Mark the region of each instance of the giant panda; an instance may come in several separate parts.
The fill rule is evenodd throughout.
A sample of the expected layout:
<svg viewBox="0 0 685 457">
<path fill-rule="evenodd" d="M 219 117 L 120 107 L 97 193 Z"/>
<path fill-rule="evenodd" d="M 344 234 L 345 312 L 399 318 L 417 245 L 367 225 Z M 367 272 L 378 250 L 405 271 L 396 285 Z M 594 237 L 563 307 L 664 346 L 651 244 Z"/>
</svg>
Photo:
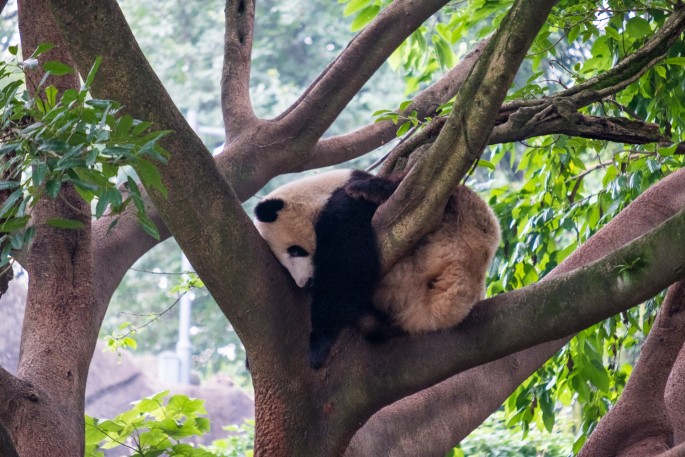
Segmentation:
<svg viewBox="0 0 685 457">
<path fill-rule="evenodd" d="M 454 327 L 465 318 L 475 303 L 484 298 L 486 273 L 500 240 L 499 223 L 489 206 L 466 186 L 457 186 L 450 198 L 441 221 L 436 228 L 422 239 L 382 277 L 375 234 L 370 222 L 377 207 L 389 198 L 399 184 L 401 177 L 379 177 L 357 170 L 334 170 L 298 180 L 280 187 L 269 194 L 255 207 L 256 227 L 279 261 L 289 272 L 299 287 L 312 286 L 311 329 L 309 345 L 309 363 L 314 369 L 323 366 L 336 340 L 344 328 L 359 326 L 370 339 L 381 340 L 398 331 L 414 334 Z"/>
</svg>

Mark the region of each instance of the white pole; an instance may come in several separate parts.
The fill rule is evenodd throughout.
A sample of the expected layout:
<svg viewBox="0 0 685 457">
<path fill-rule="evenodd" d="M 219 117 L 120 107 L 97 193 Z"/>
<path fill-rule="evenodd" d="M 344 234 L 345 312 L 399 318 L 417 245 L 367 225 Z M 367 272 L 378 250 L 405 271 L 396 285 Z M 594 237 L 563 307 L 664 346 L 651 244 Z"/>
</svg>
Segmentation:
<svg viewBox="0 0 685 457">
<path fill-rule="evenodd" d="M 192 357 L 192 344 L 190 338 L 191 314 L 192 302 L 190 292 L 186 292 L 180 299 L 179 316 L 179 322 L 178 339 L 176 347 L 176 353 L 180 363 L 179 383 L 183 384 L 190 384 L 190 377 Z M 185 255 L 182 253 L 182 271 L 191 271 L 191 266 Z"/>
</svg>

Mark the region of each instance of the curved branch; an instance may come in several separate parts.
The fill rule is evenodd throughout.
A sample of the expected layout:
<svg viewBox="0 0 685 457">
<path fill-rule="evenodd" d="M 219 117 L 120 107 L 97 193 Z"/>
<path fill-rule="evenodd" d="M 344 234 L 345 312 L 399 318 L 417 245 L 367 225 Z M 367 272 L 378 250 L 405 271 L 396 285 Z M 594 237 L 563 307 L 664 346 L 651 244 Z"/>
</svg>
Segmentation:
<svg viewBox="0 0 685 457">
<path fill-rule="evenodd" d="M 340 163 L 363 155 L 395 139 L 398 126 L 391 121 L 382 121 L 371 124 L 349 133 L 320 140 L 315 147 L 310 160 L 300 170 L 306 170 Z M 438 107 L 454 96 L 463 83 L 487 44 L 488 40 L 482 40 L 453 68 L 434 84 L 428 87 L 414 98 L 412 103 L 401 114 L 407 115 L 416 110 L 418 119 L 434 116 L 437 112 Z"/>
<path fill-rule="evenodd" d="M 411 442 L 418 442 L 424 455 L 444 455 L 444 451 L 456 445 L 502 404 L 505 399 L 531 374 L 567 342 L 568 338 L 558 340 L 532 347 L 495 361 L 468 370 L 445 381 L 384 408 L 367 423 L 355 436 L 346 457 L 360 457 L 373 454 L 374 446 L 386 446 L 385 451 L 394 457 L 412 457 L 418 454 L 412 451 Z M 647 190 L 545 277 L 543 281 L 597 260 L 647 232 L 685 207 L 685 168 L 670 175 Z M 424 421 L 414 423 L 407 427 L 388 427 L 384 424 L 402 424 L 405 419 L 423 411 L 431 411 Z M 685 383 L 680 384 L 675 383 L 674 398 L 685 389 Z M 421 434 L 433 436 L 429 441 L 412 438 Z M 433 432 L 445 428 L 449 431 L 442 436 Z M 673 404 L 676 409 L 682 402 L 682 396 Z M 422 355 L 423 360 L 432 357 L 431 353 Z"/>
<path fill-rule="evenodd" d="M 226 0 L 225 13 L 225 20 L 224 61 L 221 82 L 221 93 L 223 117 L 226 131 L 226 138 L 233 138 L 250 123 L 255 121 L 255 117 L 249 94 L 249 87 L 255 6 L 254 0 Z"/>
<path fill-rule="evenodd" d="M 673 431 L 666 413 L 666 406 L 664 400 L 664 391 L 674 363 L 685 340 L 685 283 L 681 281 L 671 287 L 657 318 L 641 350 L 640 356 L 620 398 L 614 407 L 604 416 L 579 453 L 579 457 L 586 457 L 602 455 L 621 455 L 632 452 L 644 455 L 647 448 L 652 453 L 667 451 L 671 446 Z"/>
<path fill-rule="evenodd" d="M 376 230 L 384 268 L 388 268 L 433 227 L 442 212 L 449 197 L 456 185 L 482 153 L 492 130 L 497 115 L 520 64 L 555 2 L 548 0 L 516 1 L 464 83 L 459 89 L 449 118 L 434 144 L 418 161 L 390 199 L 380 207 L 374 218 L 374 226 Z"/>
<path fill-rule="evenodd" d="M 328 66 L 291 107 L 276 119 L 283 130 L 292 133 L 297 131 L 304 141 L 316 142 L 354 96 L 399 45 L 422 23 L 446 4 L 448 0 L 426 0 L 418 2 L 407 0 L 398 0 L 393 2 L 385 9 L 358 35 L 353 39 L 332 64 Z"/>
</svg>

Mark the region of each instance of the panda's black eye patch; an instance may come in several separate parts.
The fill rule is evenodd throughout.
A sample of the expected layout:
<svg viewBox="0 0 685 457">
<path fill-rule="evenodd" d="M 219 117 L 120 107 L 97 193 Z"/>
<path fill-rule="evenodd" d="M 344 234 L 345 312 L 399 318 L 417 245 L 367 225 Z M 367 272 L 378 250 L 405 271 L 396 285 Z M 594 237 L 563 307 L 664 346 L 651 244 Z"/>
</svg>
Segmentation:
<svg viewBox="0 0 685 457">
<path fill-rule="evenodd" d="M 305 257 L 309 256 L 309 253 L 305 249 L 300 246 L 296 245 L 291 245 L 291 246 L 287 248 L 287 250 L 288 254 L 292 257 Z"/>
<path fill-rule="evenodd" d="M 280 199 L 270 199 L 260 202 L 255 208 L 255 214 L 257 218 L 260 222 L 268 223 L 276 221 L 278 217 L 278 211 L 284 208 L 284 201 Z"/>
</svg>

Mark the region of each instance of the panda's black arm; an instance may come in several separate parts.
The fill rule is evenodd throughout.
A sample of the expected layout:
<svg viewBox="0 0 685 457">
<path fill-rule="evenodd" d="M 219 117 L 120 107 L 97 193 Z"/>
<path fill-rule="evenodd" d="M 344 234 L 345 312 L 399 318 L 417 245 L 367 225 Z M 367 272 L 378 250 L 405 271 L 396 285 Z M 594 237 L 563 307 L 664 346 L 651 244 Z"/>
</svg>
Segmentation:
<svg viewBox="0 0 685 457">
<path fill-rule="evenodd" d="M 314 264 L 314 280 L 311 310 L 312 333 L 310 339 L 310 365 L 315 368 L 322 366 L 325 362 L 335 341 L 344 328 L 354 326 L 363 317 L 373 313 L 372 298 L 373 290 L 380 274 L 380 266 L 375 237 L 371 221 L 377 205 L 365 200 L 351 198 L 342 188 L 332 194 L 315 225 L 316 239 L 316 248 L 313 260 Z"/>
</svg>

